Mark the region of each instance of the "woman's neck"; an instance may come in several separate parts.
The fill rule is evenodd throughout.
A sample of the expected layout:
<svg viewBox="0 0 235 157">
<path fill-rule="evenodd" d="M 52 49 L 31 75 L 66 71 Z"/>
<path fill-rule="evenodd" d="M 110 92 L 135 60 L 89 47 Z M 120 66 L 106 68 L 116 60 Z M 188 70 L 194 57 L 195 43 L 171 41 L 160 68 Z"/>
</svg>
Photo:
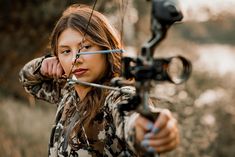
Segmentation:
<svg viewBox="0 0 235 157">
<path fill-rule="evenodd" d="M 85 86 L 77 85 L 76 84 L 75 89 L 81 101 L 82 100 L 83 100 L 87 94 L 91 89 L 91 87 Z"/>
</svg>

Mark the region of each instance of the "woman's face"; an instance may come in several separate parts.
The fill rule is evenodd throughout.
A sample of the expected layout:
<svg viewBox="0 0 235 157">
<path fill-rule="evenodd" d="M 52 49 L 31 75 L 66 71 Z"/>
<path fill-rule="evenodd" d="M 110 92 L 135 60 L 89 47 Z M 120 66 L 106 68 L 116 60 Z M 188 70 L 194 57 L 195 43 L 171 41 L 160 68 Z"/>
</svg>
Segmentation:
<svg viewBox="0 0 235 157">
<path fill-rule="evenodd" d="M 79 32 L 73 29 L 69 28 L 66 28 L 61 34 L 58 39 L 58 58 L 64 70 L 66 75 L 68 76 L 72 67 L 72 71 L 71 74 L 75 75 L 77 79 L 87 82 L 95 82 L 102 78 L 105 73 L 106 68 L 107 64 L 106 58 L 104 54 L 96 54 L 80 55 L 80 56 L 76 61 L 74 65 L 75 57 L 81 47 L 83 47 L 80 52 L 88 52 L 101 50 L 100 46 L 95 45 L 90 42 L 85 40 L 86 41 L 82 42 L 83 38 L 82 34 Z"/>
</svg>

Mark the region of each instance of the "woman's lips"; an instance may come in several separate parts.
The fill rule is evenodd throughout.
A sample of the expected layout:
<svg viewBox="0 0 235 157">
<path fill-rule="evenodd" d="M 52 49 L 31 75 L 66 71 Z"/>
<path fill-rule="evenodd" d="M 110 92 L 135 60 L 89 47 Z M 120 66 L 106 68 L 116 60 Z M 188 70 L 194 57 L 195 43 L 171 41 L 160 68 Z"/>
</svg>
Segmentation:
<svg viewBox="0 0 235 157">
<path fill-rule="evenodd" d="M 87 72 L 88 69 L 82 69 L 80 68 L 75 70 L 74 69 L 73 74 L 76 75 L 78 77 L 82 75 Z"/>
</svg>

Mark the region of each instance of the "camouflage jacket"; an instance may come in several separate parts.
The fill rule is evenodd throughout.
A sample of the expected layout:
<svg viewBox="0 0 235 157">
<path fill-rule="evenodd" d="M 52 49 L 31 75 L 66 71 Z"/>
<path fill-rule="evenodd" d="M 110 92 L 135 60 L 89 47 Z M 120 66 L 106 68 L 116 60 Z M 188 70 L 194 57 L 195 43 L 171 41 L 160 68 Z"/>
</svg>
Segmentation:
<svg viewBox="0 0 235 157">
<path fill-rule="evenodd" d="M 49 79 L 41 75 L 39 71 L 43 58 L 38 58 L 31 61 L 25 65 L 19 73 L 20 81 L 23 85 L 25 89 L 28 93 L 33 94 L 36 98 L 45 100 L 51 103 L 57 104 L 57 110 L 55 119 L 55 123 L 52 129 L 49 144 L 49 156 L 52 157 L 68 157 L 74 157 L 72 156 L 81 157 L 106 157 L 133 156 L 138 156 L 136 152 L 137 151 L 135 141 L 134 142 L 135 131 L 133 125 L 135 120 L 138 116 L 138 114 L 133 112 L 133 113 L 120 114 L 117 108 L 118 103 L 120 103 L 128 98 L 128 95 L 124 95 L 117 92 L 110 92 L 106 99 L 102 109 L 97 115 L 95 119 L 90 128 L 82 132 L 78 133 L 76 141 L 78 141 L 77 146 L 78 149 L 74 150 L 65 142 L 64 123 L 62 119 L 66 104 L 72 105 L 79 102 L 79 98 L 75 91 L 73 87 L 66 85 L 66 84 L 62 86 L 60 80 Z M 124 87 L 130 90 L 134 90 L 133 88 L 129 87 Z"/>
</svg>

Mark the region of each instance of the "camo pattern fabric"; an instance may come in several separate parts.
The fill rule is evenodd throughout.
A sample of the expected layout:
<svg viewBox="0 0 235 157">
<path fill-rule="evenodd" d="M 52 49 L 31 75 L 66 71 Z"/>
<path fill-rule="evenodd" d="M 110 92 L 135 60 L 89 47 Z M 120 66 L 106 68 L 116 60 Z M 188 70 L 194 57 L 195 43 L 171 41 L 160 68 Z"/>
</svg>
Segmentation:
<svg viewBox="0 0 235 157">
<path fill-rule="evenodd" d="M 118 111 L 118 105 L 129 98 L 129 95 L 120 94 L 119 92 L 112 92 L 108 95 L 102 108 L 89 125 L 86 130 L 83 127 L 77 134 L 73 141 L 76 145 L 76 149 L 72 149 L 66 138 L 66 132 L 65 122 L 63 119 L 64 114 L 69 107 L 79 102 L 79 98 L 73 86 L 65 84 L 64 81 L 49 79 L 41 75 L 39 69 L 44 58 L 37 58 L 26 64 L 19 73 L 20 81 L 23 85 L 26 91 L 39 99 L 42 99 L 51 103 L 57 104 L 57 110 L 55 119 L 55 123 L 52 129 L 49 144 L 49 150 L 48 157 L 105 157 L 138 156 L 136 152 L 137 152 L 135 140 L 135 131 L 133 125 L 135 120 L 138 116 L 138 114 L 134 112 L 130 112 L 122 114 Z M 127 90 L 133 91 L 134 87 L 123 87 Z M 75 115 L 81 116 L 85 113 L 80 113 L 77 111 Z M 72 117 L 66 123 L 72 123 Z M 80 123 L 79 118 L 75 123 Z"/>
</svg>

